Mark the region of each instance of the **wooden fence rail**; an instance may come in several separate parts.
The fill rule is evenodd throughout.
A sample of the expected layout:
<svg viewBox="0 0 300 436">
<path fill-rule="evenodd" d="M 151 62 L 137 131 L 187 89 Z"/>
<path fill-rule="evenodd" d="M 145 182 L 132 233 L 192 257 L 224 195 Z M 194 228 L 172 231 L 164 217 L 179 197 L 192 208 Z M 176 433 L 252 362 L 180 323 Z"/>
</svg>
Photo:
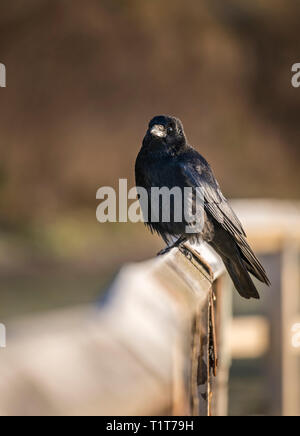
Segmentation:
<svg viewBox="0 0 300 436">
<path fill-rule="evenodd" d="M 174 250 L 166 256 L 143 263 L 125 266 L 117 276 L 97 307 L 85 307 L 37 317 L 33 320 L 21 322 L 7 332 L 7 348 L 0 351 L 0 415 L 212 415 L 226 414 L 227 388 L 229 361 L 224 344 L 229 313 L 222 264 L 216 255 L 205 246 L 199 249 L 200 254 L 187 246 L 181 250 Z"/>
</svg>

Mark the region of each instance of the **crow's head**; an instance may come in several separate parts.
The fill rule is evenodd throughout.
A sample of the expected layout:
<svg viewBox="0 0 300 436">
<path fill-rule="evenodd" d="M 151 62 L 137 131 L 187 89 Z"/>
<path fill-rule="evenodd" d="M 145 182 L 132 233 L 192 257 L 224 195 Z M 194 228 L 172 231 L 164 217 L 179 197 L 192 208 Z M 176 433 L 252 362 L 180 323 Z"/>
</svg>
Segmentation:
<svg viewBox="0 0 300 436">
<path fill-rule="evenodd" d="M 180 120 L 174 117 L 164 115 L 160 115 L 154 117 L 150 122 L 146 136 L 147 140 L 153 143 L 159 143 L 163 146 L 173 149 L 179 149 L 186 144 L 186 139 L 182 124 Z"/>
</svg>

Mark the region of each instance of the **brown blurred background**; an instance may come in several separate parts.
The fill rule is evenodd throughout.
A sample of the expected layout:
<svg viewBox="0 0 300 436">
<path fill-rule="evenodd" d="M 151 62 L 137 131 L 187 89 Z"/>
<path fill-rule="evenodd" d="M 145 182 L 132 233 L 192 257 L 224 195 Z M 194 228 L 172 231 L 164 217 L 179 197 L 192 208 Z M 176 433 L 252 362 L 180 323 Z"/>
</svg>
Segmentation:
<svg viewBox="0 0 300 436">
<path fill-rule="evenodd" d="M 226 195 L 230 197 L 300 199 L 300 173 L 298 169 L 300 157 L 299 136 L 300 91 L 291 86 L 291 66 L 299 61 L 299 28 L 300 3 L 293 0 L 275 0 L 271 2 L 227 0 L 187 1 L 129 0 L 30 0 L 24 1 L 14 0 L 1 5 L 0 24 L 0 61 L 7 67 L 7 88 L 0 89 L 0 322 L 8 323 L 21 315 L 94 300 L 122 262 L 153 256 L 162 244 L 158 239 L 148 234 L 143 225 L 121 224 L 98 225 L 95 218 L 97 189 L 104 185 L 118 186 L 118 178 L 129 178 L 129 184 L 134 185 L 134 162 L 149 119 L 155 114 L 166 113 L 181 117 L 190 141 L 211 163 Z"/>
</svg>

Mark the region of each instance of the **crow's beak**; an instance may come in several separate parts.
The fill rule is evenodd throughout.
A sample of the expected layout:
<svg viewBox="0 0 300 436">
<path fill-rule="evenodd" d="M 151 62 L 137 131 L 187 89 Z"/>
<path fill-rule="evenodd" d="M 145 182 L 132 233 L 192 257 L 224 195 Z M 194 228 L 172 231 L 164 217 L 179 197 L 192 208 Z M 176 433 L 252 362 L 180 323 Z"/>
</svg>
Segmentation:
<svg viewBox="0 0 300 436">
<path fill-rule="evenodd" d="M 165 127 L 162 125 L 154 125 L 151 129 L 150 131 L 151 135 L 156 136 L 160 138 L 165 138 L 167 135 Z"/>
</svg>

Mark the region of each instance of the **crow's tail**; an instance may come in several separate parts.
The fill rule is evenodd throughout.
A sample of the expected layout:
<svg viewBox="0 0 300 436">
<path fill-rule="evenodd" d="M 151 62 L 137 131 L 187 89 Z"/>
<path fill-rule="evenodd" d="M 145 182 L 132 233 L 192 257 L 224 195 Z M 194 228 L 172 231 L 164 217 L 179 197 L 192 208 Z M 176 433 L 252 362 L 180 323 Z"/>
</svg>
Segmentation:
<svg viewBox="0 0 300 436">
<path fill-rule="evenodd" d="M 223 257 L 223 261 L 230 276 L 237 290 L 241 296 L 247 299 L 253 298 L 258 299 L 260 298 L 259 294 L 247 270 L 247 267 L 238 254 L 234 259 L 230 259 Z"/>
</svg>

